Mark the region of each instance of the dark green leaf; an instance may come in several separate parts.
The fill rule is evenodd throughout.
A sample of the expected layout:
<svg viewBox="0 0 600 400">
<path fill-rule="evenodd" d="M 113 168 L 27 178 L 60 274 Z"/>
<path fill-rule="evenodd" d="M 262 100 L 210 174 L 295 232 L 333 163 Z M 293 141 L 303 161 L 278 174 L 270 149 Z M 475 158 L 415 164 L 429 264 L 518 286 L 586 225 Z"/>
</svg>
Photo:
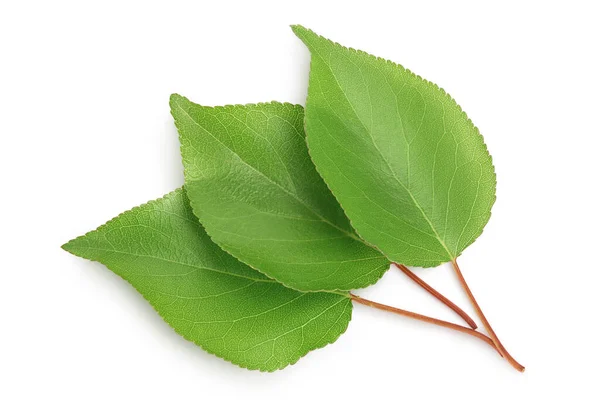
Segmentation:
<svg viewBox="0 0 600 400">
<path fill-rule="evenodd" d="M 333 342 L 345 331 L 350 320 L 352 307 L 350 299 L 344 295 L 329 293 L 302 293 L 285 287 L 231 257 L 210 240 L 192 212 L 184 191 L 179 190 L 124 213 L 99 228 L 64 245 L 64 249 L 78 256 L 100 262 L 132 284 L 179 334 L 211 353 L 246 368 L 273 371 L 294 363 L 308 352 Z"/>
<path fill-rule="evenodd" d="M 206 107 L 195 104 L 180 96 L 174 94 L 171 98 L 171 110 L 179 131 L 185 174 L 185 183 L 193 210 L 213 240 L 232 255 L 285 285 L 302 291 L 345 290 L 367 286 L 377 281 L 388 268 L 389 263 L 384 256 L 357 237 L 340 207 L 314 168 L 307 151 L 303 127 L 303 107 L 288 104 L 274 103 L 240 106 Z"/>
<path fill-rule="evenodd" d="M 480 235 L 489 218 L 495 198 L 495 174 L 490 156 L 479 132 L 452 98 L 433 83 L 426 81 L 399 65 L 334 43 L 300 26 L 293 26 L 294 33 L 308 46 L 312 56 L 306 114 L 306 127 L 310 154 L 318 170 L 346 212 L 358 234 L 368 242 L 376 246 L 393 261 L 414 266 L 435 266 L 455 258 Z"/>
</svg>

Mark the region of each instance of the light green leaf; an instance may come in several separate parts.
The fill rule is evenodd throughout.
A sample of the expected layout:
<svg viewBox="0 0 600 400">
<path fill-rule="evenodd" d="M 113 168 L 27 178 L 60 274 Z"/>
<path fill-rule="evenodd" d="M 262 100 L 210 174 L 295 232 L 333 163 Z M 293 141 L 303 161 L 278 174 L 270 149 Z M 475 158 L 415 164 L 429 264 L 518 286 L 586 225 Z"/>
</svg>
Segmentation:
<svg viewBox="0 0 600 400">
<path fill-rule="evenodd" d="M 132 284 L 179 334 L 211 353 L 245 368 L 273 371 L 294 363 L 308 352 L 333 342 L 345 331 L 350 320 L 352 307 L 350 299 L 344 295 L 329 293 L 302 293 L 285 287 L 233 258 L 211 241 L 193 214 L 184 191 L 179 189 L 161 198 L 126 212 L 97 229 L 64 245 L 64 249 L 78 256 L 100 262 Z"/>
<path fill-rule="evenodd" d="M 357 237 L 342 210 L 316 171 L 308 155 L 303 127 L 303 108 L 289 104 L 274 103 L 240 106 L 206 107 L 195 104 L 177 94 L 171 97 L 171 109 L 180 137 L 186 188 L 194 212 L 213 240 L 232 255 L 289 287 L 304 291 L 324 291 L 347 290 L 366 286 L 376 282 L 389 267 L 389 262 L 384 256 Z"/>
<path fill-rule="evenodd" d="M 368 242 L 376 246 L 393 261 L 415 266 L 435 266 L 455 258 L 480 235 L 489 218 L 495 198 L 495 175 L 491 159 L 479 131 L 452 98 L 436 85 L 424 80 L 399 65 L 334 43 L 300 26 L 292 26 L 293 31 L 307 46 L 312 54 L 306 114 L 307 139 L 311 156 L 318 170 L 346 212 L 357 232 Z"/>
</svg>

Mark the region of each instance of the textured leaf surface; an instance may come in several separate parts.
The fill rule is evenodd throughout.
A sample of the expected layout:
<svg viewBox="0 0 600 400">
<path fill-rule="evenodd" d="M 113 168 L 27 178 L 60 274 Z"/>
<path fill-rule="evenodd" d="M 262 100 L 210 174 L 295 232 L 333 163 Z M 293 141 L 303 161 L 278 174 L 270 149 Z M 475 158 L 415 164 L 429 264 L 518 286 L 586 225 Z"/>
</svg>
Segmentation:
<svg viewBox="0 0 600 400">
<path fill-rule="evenodd" d="M 333 342 L 344 332 L 351 317 L 352 304 L 348 297 L 331 293 L 302 293 L 285 287 L 235 259 L 211 241 L 193 214 L 184 191 L 180 189 L 164 197 L 124 213 L 97 229 L 64 245 L 64 249 L 78 256 L 100 262 L 132 284 L 179 334 L 197 344 L 207 351 L 245 368 L 273 371 L 294 363 L 309 351 Z"/>
<path fill-rule="evenodd" d="M 415 266 L 435 266 L 456 257 L 479 236 L 488 220 L 495 197 L 495 174 L 490 156 L 479 132 L 452 98 L 435 85 L 422 79 L 399 65 L 334 43 L 300 26 L 293 26 L 293 30 L 311 51 L 311 64 L 306 114 L 307 141 L 313 161 L 362 238 L 376 246 L 393 261 Z"/>
<path fill-rule="evenodd" d="M 334 290 L 348 290 L 366 286 L 377 281 L 388 268 L 389 263 L 384 256 L 357 237 L 343 211 L 316 171 L 309 157 L 305 141 L 302 107 L 289 104 L 274 103 L 240 106 L 206 107 L 195 104 L 180 96 L 171 96 L 171 110 L 179 131 L 185 175 L 185 183 L 193 210 L 213 240 L 224 249 L 242 261 L 290 287 L 305 291 Z"/>
</svg>

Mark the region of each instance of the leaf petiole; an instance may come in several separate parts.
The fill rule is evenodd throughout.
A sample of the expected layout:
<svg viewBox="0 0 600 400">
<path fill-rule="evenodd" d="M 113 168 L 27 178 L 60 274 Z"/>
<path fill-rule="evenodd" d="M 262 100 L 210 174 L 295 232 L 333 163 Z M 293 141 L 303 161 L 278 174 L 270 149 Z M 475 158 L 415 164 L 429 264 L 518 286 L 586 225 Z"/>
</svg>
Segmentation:
<svg viewBox="0 0 600 400">
<path fill-rule="evenodd" d="M 502 355 L 511 365 L 520 372 L 525 372 L 525 367 L 516 361 L 508 352 L 504 347 L 493 330 L 478 304 L 465 279 L 455 259 L 453 259 L 451 263 L 458 278 L 464 290 L 468 296 L 476 312 L 497 349 Z"/>
<path fill-rule="evenodd" d="M 450 300 L 432 287 L 420 278 L 404 265 L 393 262 L 392 264 L 402 271 L 406 275 L 415 282 L 451 309 L 458 315 L 473 329 L 477 329 L 478 327 L 471 317 L 463 310 Z"/>
<path fill-rule="evenodd" d="M 421 321 L 430 323 L 439 326 L 462 332 L 482 340 L 496 350 L 502 357 L 502 354 L 491 339 L 485 335 L 472 329 L 456 324 L 430 317 L 420 314 L 408 311 L 390 306 L 365 299 L 351 293 L 350 294 L 350 298 L 356 302 L 367 306 L 401 315 Z"/>
</svg>

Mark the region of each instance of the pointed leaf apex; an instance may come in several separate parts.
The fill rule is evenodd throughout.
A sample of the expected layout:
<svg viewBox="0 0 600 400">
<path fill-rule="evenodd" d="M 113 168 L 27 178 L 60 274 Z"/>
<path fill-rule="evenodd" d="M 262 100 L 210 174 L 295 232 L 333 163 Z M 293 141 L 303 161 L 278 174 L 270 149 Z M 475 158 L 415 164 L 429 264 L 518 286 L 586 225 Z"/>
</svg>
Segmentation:
<svg viewBox="0 0 600 400">
<path fill-rule="evenodd" d="M 68 245 L 72 242 L 68 241 L 70 242 L 65 243 L 60 246 L 62 250 L 69 252 L 69 250 L 70 246 Z"/>
<path fill-rule="evenodd" d="M 298 34 L 298 32 L 304 31 L 308 30 L 306 28 L 301 25 L 297 24 L 292 24 L 294 25 L 290 25 L 290 27 L 295 34 Z"/>
<path fill-rule="evenodd" d="M 291 28 L 295 35 L 301 40 L 308 46 L 308 44 L 307 40 L 308 40 L 310 36 L 317 36 L 314 32 L 309 29 L 304 27 L 301 25 L 291 25 Z"/>
<path fill-rule="evenodd" d="M 172 107 L 172 105 L 180 102 L 186 100 L 186 98 L 176 93 L 174 93 L 170 95 L 170 98 L 169 103 Z"/>
</svg>

